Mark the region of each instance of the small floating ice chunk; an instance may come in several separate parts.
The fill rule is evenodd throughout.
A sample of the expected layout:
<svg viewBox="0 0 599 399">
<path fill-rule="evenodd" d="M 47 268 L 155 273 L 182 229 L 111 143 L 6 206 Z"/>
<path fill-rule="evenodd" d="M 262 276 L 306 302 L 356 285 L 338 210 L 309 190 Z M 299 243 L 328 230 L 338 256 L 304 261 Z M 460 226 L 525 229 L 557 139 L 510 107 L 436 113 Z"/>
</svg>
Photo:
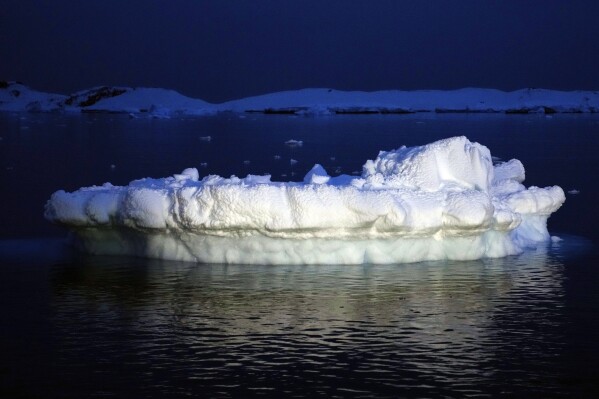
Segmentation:
<svg viewBox="0 0 599 399">
<path fill-rule="evenodd" d="M 206 162 L 201 162 L 200 165 L 201 167 L 206 168 L 208 165 L 208 163 Z"/>
<path fill-rule="evenodd" d="M 303 142 L 304 141 L 291 139 L 287 141 L 286 140 L 285 144 L 290 147 L 299 147 L 303 146 Z"/>
<path fill-rule="evenodd" d="M 276 160 L 280 160 L 281 158 L 281 156 L 279 155 L 275 155 L 272 157 Z"/>
<path fill-rule="evenodd" d="M 198 138 L 200 139 L 199 140 L 207 142 L 209 142 L 213 139 L 212 138 L 211 136 L 202 136 Z"/>
<path fill-rule="evenodd" d="M 294 159 L 290 159 L 290 165 L 294 165 L 298 163 L 298 161 Z"/>
<path fill-rule="evenodd" d="M 111 164 L 110 167 L 111 169 L 115 169 L 116 167 L 116 165 L 115 164 Z"/>
<path fill-rule="evenodd" d="M 249 160 L 244 160 L 243 163 L 244 165 L 248 165 L 252 162 Z"/>
<path fill-rule="evenodd" d="M 576 189 L 572 189 L 568 191 L 568 194 L 575 195 L 579 194 L 580 192 L 580 191 Z"/>
<path fill-rule="evenodd" d="M 551 242 L 554 243 L 558 243 L 562 241 L 563 241 L 563 239 L 557 236 L 551 236 Z"/>
</svg>

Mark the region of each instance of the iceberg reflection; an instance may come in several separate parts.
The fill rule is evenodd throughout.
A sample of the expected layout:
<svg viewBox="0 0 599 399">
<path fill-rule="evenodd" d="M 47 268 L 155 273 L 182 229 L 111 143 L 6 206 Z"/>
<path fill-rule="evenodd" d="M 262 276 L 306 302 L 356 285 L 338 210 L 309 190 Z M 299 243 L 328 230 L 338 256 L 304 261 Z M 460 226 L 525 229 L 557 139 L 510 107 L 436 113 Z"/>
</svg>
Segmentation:
<svg viewBox="0 0 599 399">
<path fill-rule="evenodd" d="M 130 355 L 151 366 L 156 362 L 167 368 L 183 358 L 193 363 L 192 369 L 187 371 L 196 378 L 227 379 L 240 367 L 265 373 L 301 364 L 320 369 L 322 384 L 334 384 L 326 378 L 342 370 L 360 370 L 390 388 L 411 383 L 397 378 L 398 373 L 416 373 L 421 377 L 430 376 L 446 382 L 459 374 L 462 382 L 485 383 L 497 370 L 498 353 L 505 360 L 506 353 L 525 354 L 523 362 L 537 362 L 539 368 L 560 349 L 562 320 L 564 266 L 554 248 L 544 246 L 517 256 L 462 262 L 428 262 L 408 265 L 322 266 L 197 265 L 192 263 L 112 257 L 85 257 L 82 262 L 57 268 L 53 279 L 55 291 L 53 303 L 61 332 L 66 339 L 65 357 L 81 351 L 80 342 L 89 340 L 88 334 L 107 338 L 102 344 L 103 357 L 123 344 L 112 340 L 115 333 L 126 338 Z M 551 354 L 543 351 L 548 345 L 552 347 Z"/>
</svg>

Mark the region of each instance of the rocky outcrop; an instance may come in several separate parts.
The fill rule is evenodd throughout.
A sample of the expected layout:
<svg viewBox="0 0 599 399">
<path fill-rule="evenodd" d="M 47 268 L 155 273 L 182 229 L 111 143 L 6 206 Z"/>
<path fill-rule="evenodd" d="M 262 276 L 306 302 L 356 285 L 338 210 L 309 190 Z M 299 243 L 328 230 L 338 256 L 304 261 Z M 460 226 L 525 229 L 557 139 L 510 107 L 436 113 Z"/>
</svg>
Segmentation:
<svg viewBox="0 0 599 399">
<path fill-rule="evenodd" d="M 102 99 L 111 98 L 121 95 L 131 90 L 130 88 L 114 87 L 103 86 L 75 93 L 70 96 L 64 101 L 67 106 L 87 107 L 95 104 Z"/>
</svg>

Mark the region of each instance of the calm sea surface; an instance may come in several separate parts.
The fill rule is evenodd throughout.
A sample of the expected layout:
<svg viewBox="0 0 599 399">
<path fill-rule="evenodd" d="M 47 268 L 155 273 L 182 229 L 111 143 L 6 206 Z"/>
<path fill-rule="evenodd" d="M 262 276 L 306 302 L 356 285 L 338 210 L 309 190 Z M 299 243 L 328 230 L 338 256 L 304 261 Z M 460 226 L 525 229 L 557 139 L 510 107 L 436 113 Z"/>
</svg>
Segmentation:
<svg viewBox="0 0 599 399">
<path fill-rule="evenodd" d="M 429 115 L 339 116 L 310 118 L 270 115 L 224 115 L 209 118 L 133 119 L 123 115 L 60 115 L 0 114 L 0 397 L 80 398 L 85 397 L 522 397 L 589 397 L 599 390 L 599 211 L 599 116 L 578 115 Z M 548 220 L 550 232 L 563 240 L 514 257 L 466 262 L 428 262 L 402 265 L 314 266 L 207 265 L 120 257 L 94 257 L 76 253 L 66 245 L 66 232 L 44 221 L 42 208 L 52 192 L 111 182 L 118 186 L 140 177 L 165 177 L 196 166 L 202 174 L 238 175 L 271 173 L 274 180 L 301 180 L 314 163 L 321 163 L 331 175 L 359 173 L 366 159 L 374 159 L 379 151 L 420 144 L 460 134 L 489 147 L 494 157 L 521 159 L 527 171 L 526 185 L 558 185 L 580 193 L 567 195 L 566 204 Z M 292 148 L 284 144 L 288 139 L 303 140 L 303 146 Z"/>
</svg>

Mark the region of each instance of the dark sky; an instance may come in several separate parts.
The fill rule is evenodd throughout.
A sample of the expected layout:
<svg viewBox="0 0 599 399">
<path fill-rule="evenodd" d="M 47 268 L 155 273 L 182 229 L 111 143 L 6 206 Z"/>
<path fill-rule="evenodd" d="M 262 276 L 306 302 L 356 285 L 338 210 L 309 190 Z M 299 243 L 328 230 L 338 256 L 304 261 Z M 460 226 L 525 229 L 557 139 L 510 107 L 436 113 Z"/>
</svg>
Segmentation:
<svg viewBox="0 0 599 399">
<path fill-rule="evenodd" d="M 36 89 L 64 93 L 100 85 L 146 86 L 171 88 L 189 96 L 216 102 L 275 91 L 312 87 L 329 87 L 344 90 L 415 89 L 451 89 L 465 87 L 487 87 L 511 90 L 528 87 L 538 87 L 567 90 L 578 89 L 599 90 L 599 1 L 593 0 L 501 0 L 417 1 L 413 0 L 315 1 L 255 0 L 251 1 L 153 0 L 0 0 L 0 79 L 22 81 Z"/>
</svg>

